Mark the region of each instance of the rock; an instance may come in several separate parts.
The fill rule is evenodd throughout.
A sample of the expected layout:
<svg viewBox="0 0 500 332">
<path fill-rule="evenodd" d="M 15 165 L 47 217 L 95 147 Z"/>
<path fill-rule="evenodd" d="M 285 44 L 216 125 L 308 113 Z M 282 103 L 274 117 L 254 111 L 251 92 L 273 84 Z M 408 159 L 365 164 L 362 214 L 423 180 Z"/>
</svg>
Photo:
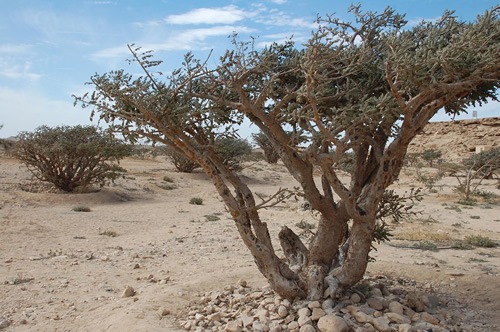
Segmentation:
<svg viewBox="0 0 500 332">
<path fill-rule="evenodd" d="M 242 287 L 247 287 L 247 281 L 243 279 L 239 279 L 238 281 L 238 285 Z"/>
<path fill-rule="evenodd" d="M 288 330 L 291 331 L 299 328 L 299 326 L 298 322 L 294 321 L 290 322 L 287 326 Z"/>
<path fill-rule="evenodd" d="M 370 291 L 371 298 L 372 297 L 381 297 L 379 298 L 383 297 L 383 295 L 381 289 L 377 287 L 373 287 Z"/>
<path fill-rule="evenodd" d="M 420 312 L 421 319 L 434 325 L 436 325 L 440 323 L 439 319 L 438 319 L 432 315 L 426 312 L 422 312 L 421 314 Z"/>
<path fill-rule="evenodd" d="M 388 318 L 384 316 L 383 317 L 375 318 L 373 321 L 373 325 L 377 331 L 382 332 L 391 332 L 393 331 L 389 324 L 390 323 Z"/>
<path fill-rule="evenodd" d="M 252 324 L 252 331 L 259 332 L 265 332 L 269 331 L 269 326 L 259 321 L 254 321 Z"/>
<path fill-rule="evenodd" d="M 400 324 L 398 327 L 398 332 L 412 332 L 417 331 L 409 324 Z"/>
<path fill-rule="evenodd" d="M 356 311 L 351 313 L 355 320 L 359 323 L 369 323 L 373 322 L 373 317 L 368 315 L 365 313 L 361 311 Z"/>
<path fill-rule="evenodd" d="M 277 313 L 280 318 L 285 318 L 288 314 L 288 310 L 284 305 L 280 305 L 278 308 Z"/>
<path fill-rule="evenodd" d="M 361 302 L 361 298 L 359 294 L 355 293 L 353 293 L 350 298 L 350 299 L 354 305 L 355 304 L 356 304 Z"/>
<path fill-rule="evenodd" d="M 429 294 L 427 294 L 423 293 L 425 294 L 420 294 L 419 299 L 426 307 L 430 309 L 434 309 L 438 307 L 439 303 L 439 299 L 437 296 Z"/>
<path fill-rule="evenodd" d="M 321 308 L 321 303 L 318 301 L 313 301 L 308 304 L 308 308 L 312 310 L 315 308 Z"/>
<path fill-rule="evenodd" d="M 304 308 L 302 308 L 297 311 L 297 313 L 299 317 L 299 318 L 301 317 L 305 317 L 306 315 L 306 317 L 311 315 L 311 311 L 306 307 Z"/>
<path fill-rule="evenodd" d="M 403 315 L 404 311 L 404 308 L 402 304 L 396 301 L 392 301 L 391 303 L 390 301 L 388 308 L 390 312 L 395 313 L 402 315 Z"/>
<path fill-rule="evenodd" d="M 367 299 L 367 302 L 368 306 L 376 310 L 383 310 L 384 308 L 384 304 L 382 299 L 378 297 L 371 297 Z"/>
<path fill-rule="evenodd" d="M 320 318 L 326 315 L 326 313 L 323 309 L 319 308 L 313 308 L 312 310 L 311 317 L 310 317 L 312 321 L 316 321 Z"/>
<path fill-rule="evenodd" d="M 384 315 L 392 322 L 398 324 L 410 324 L 411 322 L 411 320 L 407 317 L 401 314 L 396 313 L 392 312 L 389 312 Z"/>
<path fill-rule="evenodd" d="M 311 325 L 305 325 L 300 328 L 299 332 L 316 332 L 316 329 Z"/>
<path fill-rule="evenodd" d="M 123 291 L 121 295 L 122 298 L 125 298 L 134 296 L 136 292 L 135 291 L 131 286 L 127 286 Z"/>
<path fill-rule="evenodd" d="M 308 316 L 299 316 L 297 322 L 299 325 L 301 327 L 305 325 L 312 325 L 312 321 L 310 317 Z"/>
<path fill-rule="evenodd" d="M 1 317 L 0 318 L 0 329 L 2 329 L 7 328 L 10 324 L 9 320 L 5 319 L 7 318 Z"/>
<path fill-rule="evenodd" d="M 219 321 L 221 320 L 221 316 L 220 312 L 216 312 L 216 313 L 211 314 L 206 317 L 211 321 Z"/>
<path fill-rule="evenodd" d="M 240 318 L 243 324 L 243 327 L 246 327 L 251 326 L 254 320 L 254 318 L 253 317 L 248 315 L 249 314 L 245 313 L 246 312 L 240 314 Z"/>
<path fill-rule="evenodd" d="M 232 321 L 228 322 L 225 328 L 225 331 L 228 332 L 241 332 L 243 331 L 241 325 L 241 320 L 235 320 L 237 321 Z"/>
<path fill-rule="evenodd" d="M 320 332 L 348 332 L 349 328 L 347 324 L 344 319 L 340 317 L 333 314 L 329 314 L 322 317 L 318 320 L 318 328 Z"/>
<path fill-rule="evenodd" d="M 333 300 L 334 299 L 328 298 L 322 303 L 322 308 L 325 312 L 329 314 L 333 313 L 333 308 L 335 304 Z"/>
<path fill-rule="evenodd" d="M 171 311 L 163 307 L 161 307 L 158 309 L 158 313 L 160 317 L 161 317 L 165 316 L 170 315 Z"/>
</svg>

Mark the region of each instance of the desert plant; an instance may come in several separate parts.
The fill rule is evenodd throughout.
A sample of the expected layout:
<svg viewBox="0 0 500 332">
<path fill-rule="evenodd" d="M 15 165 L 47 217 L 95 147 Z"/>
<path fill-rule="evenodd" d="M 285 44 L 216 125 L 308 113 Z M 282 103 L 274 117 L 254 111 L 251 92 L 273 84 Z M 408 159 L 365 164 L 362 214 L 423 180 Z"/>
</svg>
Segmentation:
<svg viewBox="0 0 500 332">
<path fill-rule="evenodd" d="M 196 162 L 190 159 L 183 154 L 171 148 L 172 149 L 167 149 L 166 154 L 168 159 L 173 163 L 175 168 L 179 171 L 185 173 L 192 173 L 195 169 L 200 168 L 200 165 Z"/>
<path fill-rule="evenodd" d="M 73 211 L 78 212 L 91 212 L 91 208 L 87 206 L 83 205 L 77 205 L 72 208 Z"/>
<path fill-rule="evenodd" d="M 42 181 L 50 182 L 63 191 L 72 192 L 79 187 L 85 187 L 93 184 L 104 185 L 120 176 L 125 170 L 116 164 L 121 159 L 129 155 L 131 147 L 92 126 L 61 126 L 52 128 L 45 126 L 40 126 L 32 132 L 23 132 L 19 134 L 15 154 L 17 158 L 21 160 L 36 178 Z"/>
<path fill-rule="evenodd" d="M 455 167 L 451 170 L 448 169 L 449 173 L 456 178 L 459 184 L 456 188 L 463 196 L 463 201 L 474 201 L 472 196 L 477 195 L 481 196 L 481 192 L 478 188 L 485 179 L 492 178 L 495 173 L 500 167 L 500 148 L 494 148 L 494 149 L 483 151 L 468 158 L 464 159 L 460 167 Z"/>
<path fill-rule="evenodd" d="M 279 159 L 279 155 L 275 148 L 273 147 L 272 143 L 267 137 L 264 133 L 260 132 L 256 134 L 251 135 L 253 139 L 259 147 L 263 150 L 265 158 L 268 163 L 273 164 L 277 163 Z"/>
<path fill-rule="evenodd" d="M 487 237 L 480 235 L 469 235 L 464 238 L 464 242 L 473 246 L 477 247 L 481 247 L 490 248 L 495 247 L 499 244 L 488 237 Z"/>
<path fill-rule="evenodd" d="M 423 151 L 421 155 L 421 158 L 427 162 L 429 167 L 433 167 L 434 161 L 442 156 L 442 152 L 440 150 L 434 149 L 427 149 Z"/>
<path fill-rule="evenodd" d="M 252 150 L 252 146 L 246 140 L 238 138 L 227 136 L 229 137 L 221 137 L 217 138 L 214 142 L 214 148 L 216 152 L 222 159 L 223 164 L 227 166 L 232 170 L 236 171 L 242 169 L 240 164 L 244 157 L 251 154 Z"/>
<path fill-rule="evenodd" d="M 194 197 L 190 199 L 189 204 L 196 205 L 203 205 L 203 199 L 199 197 Z"/>
<path fill-rule="evenodd" d="M 306 44 L 297 49 L 292 41 L 273 44 L 258 51 L 253 43 L 239 42 L 235 36 L 233 49 L 222 55 L 217 62 L 198 60 L 190 53 L 185 56 L 182 67 L 173 71 L 168 78 L 156 74 L 160 62 L 150 52 L 129 44 L 132 60 L 145 72 L 142 77 L 119 70 L 90 78 L 96 91 L 75 100 L 94 110 L 96 115 L 132 141 L 144 137 L 174 147 L 188 158 L 198 163 L 211 180 L 233 219 L 240 236 L 252 255 L 259 270 L 278 294 L 288 299 L 333 297 L 363 279 L 377 224 L 376 216 L 385 190 L 398 178 L 409 144 L 441 108 L 451 115 L 461 114 L 470 105 L 495 99 L 500 82 L 500 25 L 497 8 L 478 17 L 475 22 L 462 22 L 449 11 L 441 19 L 406 28 L 405 18 L 389 8 L 381 13 L 365 12 L 358 6 L 351 6 L 352 22 L 346 22 L 331 16 L 319 20 L 321 24 Z M 236 137 L 237 128 L 246 118 L 265 134 L 279 154 L 284 166 L 300 185 L 302 194 L 318 217 L 315 235 L 307 245 L 286 225 L 278 235 L 284 256 L 278 253 L 260 211 L 287 197 L 283 188 L 262 202 L 258 201 L 242 175 L 236 173 L 213 143 L 219 138 Z M 335 167 L 348 151 L 353 153 L 353 169 L 348 179 L 341 176 Z M 307 139 L 300 143 L 288 134 L 289 129 Z"/>
</svg>

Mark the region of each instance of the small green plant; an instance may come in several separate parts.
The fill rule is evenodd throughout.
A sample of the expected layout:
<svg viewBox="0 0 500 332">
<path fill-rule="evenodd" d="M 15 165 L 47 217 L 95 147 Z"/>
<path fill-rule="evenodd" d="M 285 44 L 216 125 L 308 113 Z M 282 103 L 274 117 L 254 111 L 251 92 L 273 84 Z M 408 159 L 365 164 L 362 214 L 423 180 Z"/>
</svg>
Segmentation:
<svg viewBox="0 0 500 332">
<path fill-rule="evenodd" d="M 456 202 L 459 204 L 466 206 L 473 206 L 477 205 L 477 200 L 472 198 L 465 198 L 458 201 Z"/>
<path fill-rule="evenodd" d="M 203 199 L 199 197 L 194 197 L 190 199 L 189 204 L 196 205 L 203 205 Z"/>
<path fill-rule="evenodd" d="M 216 215 L 215 213 L 213 214 L 203 216 L 206 218 L 206 221 L 216 221 L 220 220 L 220 218 L 217 213 Z"/>
<path fill-rule="evenodd" d="M 417 244 L 413 246 L 414 248 L 429 251 L 438 251 L 438 248 L 436 244 L 430 241 L 426 241 L 425 239 L 425 241 L 421 241 L 417 243 Z"/>
<path fill-rule="evenodd" d="M 462 228 L 463 226 L 461 223 L 457 222 L 458 223 L 453 223 L 451 226 L 459 228 Z"/>
<path fill-rule="evenodd" d="M 478 258 L 471 258 L 467 261 L 470 262 L 477 263 L 481 263 L 488 262 L 487 260 Z"/>
<path fill-rule="evenodd" d="M 158 187 L 165 190 L 170 190 L 177 189 L 177 186 L 176 186 L 172 184 L 166 183 L 168 184 L 159 184 Z"/>
<path fill-rule="evenodd" d="M 480 219 L 480 216 L 472 215 L 474 216 L 470 216 L 471 219 Z"/>
<path fill-rule="evenodd" d="M 460 250 L 471 250 L 475 248 L 470 244 L 464 241 L 460 240 L 456 240 L 451 244 L 451 248 L 453 249 Z"/>
<path fill-rule="evenodd" d="M 114 237 L 118 236 L 117 232 L 108 230 L 100 232 L 99 231 L 99 235 L 109 236 L 110 237 Z"/>
<path fill-rule="evenodd" d="M 170 183 L 172 183 L 175 181 L 169 176 L 164 176 L 163 179 L 163 181 Z"/>
<path fill-rule="evenodd" d="M 79 206 L 74 206 L 72 209 L 73 211 L 78 212 L 91 212 L 91 211 L 90 207 L 81 205 L 77 205 Z"/>
<path fill-rule="evenodd" d="M 496 247 L 497 243 L 488 237 L 487 237 L 480 235 L 470 235 L 465 237 L 464 241 L 469 244 L 476 247 L 491 248 Z"/>
</svg>

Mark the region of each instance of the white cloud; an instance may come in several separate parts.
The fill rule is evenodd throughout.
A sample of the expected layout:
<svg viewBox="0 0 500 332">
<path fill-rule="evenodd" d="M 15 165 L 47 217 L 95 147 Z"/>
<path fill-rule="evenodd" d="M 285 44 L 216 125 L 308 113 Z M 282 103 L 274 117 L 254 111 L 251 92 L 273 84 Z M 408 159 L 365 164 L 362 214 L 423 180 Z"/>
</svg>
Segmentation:
<svg viewBox="0 0 500 332">
<path fill-rule="evenodd" d="M 246 13 L 233 5 L 229 5 L 221 8 L 201 8 L 195 9 L 183 14 L 174 15 L 170 15 L 165 18 L 165 22 L 172 24 L 231 24 L 243 20 L 250 13 Z"/>
<path fill-rule="evenodd" d="M 287 3 L 287 0 L 271 0 L 272 3 L 279 4 L 279 5 Z"/>
<path fill-rule="evenodd" d="M 41 93 L 25 90 L 16 90 L 3 87 L 0 87 L 0 105 L 3 105 L 0 111 L 0 124 L 4 125 L 0 133 L 0 137 L 8 137 L 17 135 L 21 131 L 30 131 L 42 125 L 55 126 L 64 125 L 90 124 L 89 115 L 89 111 L 73 106 L 72 98 L 68 95 L 68 100 L 54 100 L 40 94 Z"/>
<path fill-rule="evenodd" d="M 303 18 L 294 18 L 283 12 L 273 9 L 267 13 L 261 12 L 256 20 L 257 23 L 266 25 L 271 26 L 288 26 L 298 28 L 309 28 L 313 29 L 317 27 L 317 24 L 312 21 L 307 20 Z"/>
<path fill-rule="evenodd" d="M 32 48 L 32 45 L 24 44 L 3 44 L 5 45 L 0 45 L 0 54 L 20 54 L 25 53 Z"/>
<path fill-rule="evenodd" d="M 203 50 L 212 47 L 206 44 L 206 40 L 211 37 L 223 36 L 227 37 L 234 33 L 249 33 L 254 31 L 254 30 L 244 26 L 234 26 L 226 25 L 224 26 L 217 26 L 209 28 L 189 29 L 175 33 L 164 41 L 149 42 L 149 43 L 136 42 L 136 44 L 145 50 L 164 51 Z M 92 54 L 90 58 L 97 60 L 105 58 L 121 58 L 128 57 L 130 53 L 127 47 L 124 45 L 101 50 Z"/>
<path fill-rule="evenodd" d="M 9 61 L 4 58 L 0 58 L 0 77 L 4 77 L 9 79 L 22 80 L 26 80 L 30 82 L 34 82 L 39 80 L 42 75 L 35 73 L 31 70 L 32 65 L 30 61 L 25 61 L 23 65 L 15 64 Z"/>
</svg>

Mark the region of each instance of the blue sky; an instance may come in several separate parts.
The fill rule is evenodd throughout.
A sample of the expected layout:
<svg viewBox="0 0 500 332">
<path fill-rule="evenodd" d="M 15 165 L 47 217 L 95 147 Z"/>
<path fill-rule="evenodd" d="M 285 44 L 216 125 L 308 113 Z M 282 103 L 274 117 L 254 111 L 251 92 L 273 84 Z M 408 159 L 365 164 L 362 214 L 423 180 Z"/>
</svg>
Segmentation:
<svg viewBox="0 0 500 332">
<path fill-rule="evenodd" d="M 72 94 L 81 95 L 90 88 L 84 84 L 93 74 L 121 68 L 134 72 L 138 69 L 130 66 L 124 60 L 130 57 L 126 46 L 129 42 L 156 51 L 156 58 L 164 60 L 167 70 L 178 67 L 186 51 L 192 51 L 201 58 L 213 49 L 216 56 L 230 46 L 228 36 L 236 32 L 243 38 L 255 37 L 258 45 L 283 40 L 292 35 L 297 42 L 305 41 L 314 27 L 313 22 L 318 14 L 334 13 L 338 16 L 348 18 L 347 9 L 352 1 L 298 0 L 263 0 L 259 1 L 217 0 L 194 1 L 186 0 L 116 0 L 112 1 L 76 0 L 1 0 L 0 9 L 3 15 L 0 24 L 0 125 L 4 126 L 0 131 L 0 137 L 15 136 L 18 132 L 32 130 L 41 125 L 61 125 L 90 124 L 89 111 L 73 106 Z M 423 19 L 436 19 L 447 9 L 455 10 L 459 19 L 472 20 L 479 14 L 497 5 L 496 1 L 484 0 L 415 0 L 381 1 L 361 1 L 363 9 L 381 11 L 388 5 L 406 15 L 411 25 Z M 478 117 L 500 116 L 500 104 L 491 103 L 478 110 Z M 433 120 L 447 120 L 446 116 L 440 115 Z M 471 118 L 471 113 L 462 118 Z"/>
</svg>

